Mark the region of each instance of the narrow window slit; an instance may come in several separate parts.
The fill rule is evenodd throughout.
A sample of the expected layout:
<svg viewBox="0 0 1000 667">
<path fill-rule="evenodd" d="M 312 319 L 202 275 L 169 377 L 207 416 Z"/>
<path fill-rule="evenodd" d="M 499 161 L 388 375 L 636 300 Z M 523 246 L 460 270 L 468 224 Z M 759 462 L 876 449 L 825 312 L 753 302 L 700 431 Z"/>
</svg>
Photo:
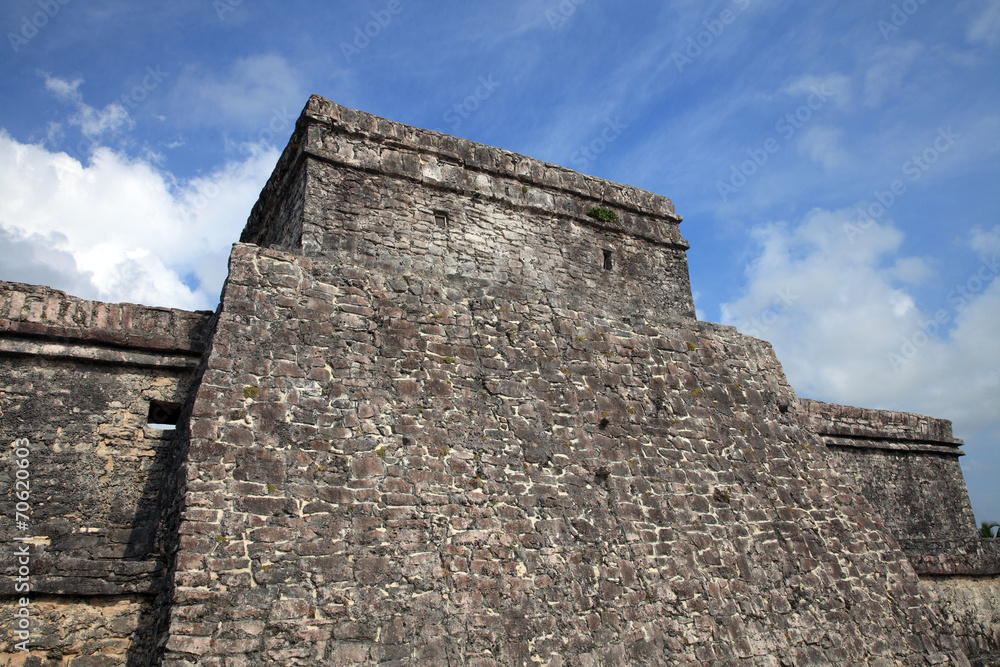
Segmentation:
<svg viewBox="0 0 1000 667">
<path fill-rule="evenodd" d="M 153 428 L 163 430 L 172 430 L 176 429 L 180 418 L 181 404 L 152 400 L 150 403 L 147 419 L 147 425 Z"/>
<path fill-rule="evenodd" d="M 611 271 L 613 267 L 612 255 L 612 251 L 608 249 L 603 249 L 603 268 L 608 271 Z"/>
</svg>

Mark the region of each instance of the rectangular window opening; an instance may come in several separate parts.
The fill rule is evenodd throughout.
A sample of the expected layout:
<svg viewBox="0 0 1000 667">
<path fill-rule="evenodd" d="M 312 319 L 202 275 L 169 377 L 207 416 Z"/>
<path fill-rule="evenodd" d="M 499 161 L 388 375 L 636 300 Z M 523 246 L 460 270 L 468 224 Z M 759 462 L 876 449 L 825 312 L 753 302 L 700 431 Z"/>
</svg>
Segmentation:
<svg viewBox="0 0 1000 667">
<path fill-rule="evenodd" d="M 608 271 L 611 271 L 613 267 L 612 251 L 608 249 L 603 249 L 603 268 Z"/>
<path fill-rule="evenodd" d="M 434 217 L 435 223 L 438 227 L 447 228 L 448 224 L 448 216 L 447 212 L 441 211 L 434 211 Z"/>
<path fill-rule="evenodd" d="M 152 400 L 150 403 L 147 419 L 147 425 L 154 429 L 167 430 L 176 430 L 180 418 L 181 408 L 181 404 Z"/>
</svg>

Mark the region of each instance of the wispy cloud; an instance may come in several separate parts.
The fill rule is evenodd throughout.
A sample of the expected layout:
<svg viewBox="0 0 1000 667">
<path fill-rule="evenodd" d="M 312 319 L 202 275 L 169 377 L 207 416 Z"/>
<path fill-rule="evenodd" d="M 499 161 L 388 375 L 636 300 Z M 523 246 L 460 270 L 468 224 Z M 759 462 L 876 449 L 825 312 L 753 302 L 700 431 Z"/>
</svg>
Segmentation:
<svg viewBox="0 0 1000 667">
<path fill-rule="evenodd" d="M 241 130 L 253 129 L 267 123 L 276 112 L 291 109 L 297 114 L 308 94 L 299 71 L 292 67 L 284 57 L 274 54 L 264 54 L 241 58 L 222 71 L 204 69 L 192 66 L 180 74 L 171 95 L 171 112 L 187 126 L 209 125 L 234 127 Z"/>
<path fill-rule="evenodd" d="M 988 0 L 980 4 L 980 10 L 971 20 L 966 33 L 967 38 L 970 43 L 977 44 L 981 43 L 991 47 L 996 47 L 1000 42 L 1000 3 Z"/>
<path fill-rule="evenodd" d="M 853 85 L 850 77 L 839 73 L 831 73 L 824 75 L 807 74 L 797 77 L 782 88 L 782 92 L 793 97 L 808 97 L 812 95 L 821 94 L 823 98 L 829 98 L 835 107 L 842 109 L 850 108 L 852 103 L 852 93 Z"/>
<path fill-rule="evenodd" d="M 128 112 L 120 102 L 112 102 L 99 110 L 85 103 L 79 87 L 85 82 L 79 78 L 70 81 L 42 73 L 45 81 L 45 87 L 60 100 L 74 105 L 77 109 L 68 119 L 69 124 L 80 128 L 81 133 L 91 141 L 96 141 L 106 133 L 115 134 L 130 129 L 134 124 Z M 59 125 L 50 125 L 50 131 L 58 131 Z"/>
<path fill-rule="evenodd" d="M 899 94 L 904 84 L 904 80 L 910 72 L 919 56 L 923 53 L 924 47 L 915 41 L 902 46 L 889 46 L 879 49 L 872 57 L 864 77 L 865 87 L 865 104 L 870 107 L 875 108 L 881 107 L 887 99 Z"/>
<path fill-rule="evenodd" d="M 822 165 L 828 172 L 850 163 L 850 155 L 842 146 L 843 131 L 837 128 L 822 126 L 811 126 L 804 129 L 798 140 L 798 147 L 800 151 L 814 161 Z"/>
</svg>

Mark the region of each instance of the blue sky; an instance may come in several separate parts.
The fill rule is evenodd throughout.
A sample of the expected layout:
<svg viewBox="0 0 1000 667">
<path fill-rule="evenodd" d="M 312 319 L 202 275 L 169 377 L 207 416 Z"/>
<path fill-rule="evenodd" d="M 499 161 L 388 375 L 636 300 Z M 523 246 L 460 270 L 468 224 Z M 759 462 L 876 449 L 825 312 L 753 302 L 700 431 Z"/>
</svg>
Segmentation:
<svg viewBox="0 0 1000 667">
<path fill-rule="evenodd" d="M 951 419 L 966 444 L 963 466 L 978 519 L 1000 520 L 1000 247 L 1000 7 L 996 0 L 817 1 L 745 0 L 622 3 L 598 0 L 484 2 L 381 0 L 344 3 L 187 0 L 132 2 L 113 0 L 6 0 L 0 10 L 0 279 L 48 284 L 87 298 L 213 309 L 224 278 L 228 253 L 310 93 L 401 122 L 465 137 L 668 196 L 681 214 L 699 317 L 772 341 L 792 384 L 802 396 L 850 404 L 913 411 Z"/>
</svg>

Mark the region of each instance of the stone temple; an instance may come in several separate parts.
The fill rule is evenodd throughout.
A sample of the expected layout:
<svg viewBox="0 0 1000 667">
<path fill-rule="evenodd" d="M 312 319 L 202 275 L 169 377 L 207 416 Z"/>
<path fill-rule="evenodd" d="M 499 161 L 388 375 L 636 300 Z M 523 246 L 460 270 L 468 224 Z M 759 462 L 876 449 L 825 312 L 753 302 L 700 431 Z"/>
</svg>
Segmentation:
<svg viewBox="0 0 1000 667">
<path fill-rule="evenodd" d="M 1000 660 L 1000 549 L 977 535 L 950 422 L 922 416 L 820 403 L 796 397 L 768 343 L 695 318 L 679 216 L 667 198 L 482 145 L 385 120 L 312 97 L 233 251 L 218 311 L 193 312 L 82 300 L 43 286 L 0 283 L 0 435 L 3 441 L 0 665 L 202 665 L 220 667 L 268 665 L 601 666 L 624 665 L 990 665 Z M 21 501 L 31 507 L 26 527 L 14 521 Z"/>
</svg>

